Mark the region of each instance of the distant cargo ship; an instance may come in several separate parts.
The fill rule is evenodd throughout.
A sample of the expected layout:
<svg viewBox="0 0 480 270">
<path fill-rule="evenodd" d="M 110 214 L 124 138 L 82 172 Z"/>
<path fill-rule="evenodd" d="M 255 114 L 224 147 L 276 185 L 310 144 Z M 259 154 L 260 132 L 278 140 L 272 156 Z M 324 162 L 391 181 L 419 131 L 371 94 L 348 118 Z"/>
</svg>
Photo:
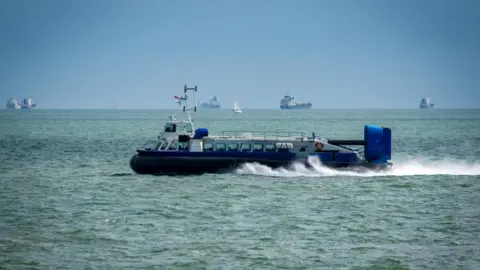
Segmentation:
<svg viewBox="0 0 480 270">
<path fill-rule="evenodd" d="M 221 108 L 221 104 L 218 97 L 216 96 L 215 96 L 211 98 L 210 99 L 208 102 L 204 102 L 200 104 L 200 107 L 203 108 L 214 108 L 216 109 Z"/>
<path fill-rule="evenodd" d="M 20 109 L 21 107 L 21 106 L 16 99 L 12 98 L 8 99 L 10 100 L 7 100 L 6 108 L 9 109 Z"/>
<path fill-rule="evenodd" d="M 21 104 L 20 104 L 22 109 L 28 109 L 35 108 L 36 106 L 36 105 L 32 99 L 30 98 L 25 98 Z"/>
<path fill-rule="evenodd" d="M 297 102 L 294 97 L 289 95 L 285 95 L 283 99 L 281 100 L 280 105 L 280 109 L 309 109 L 312 107 L 312 103 L 310 102 Z"/>
<path fill-rule="evenodd" d="M 24 98 L 22 102 L 20 103 L 15 99 L 14 98 L 10 98 L 7 102 L 6 108 L 9 109 L 28 109 L 35 108 L 36 106 L 35 102 L 30 98 Z"/>
<path fill-rule="evenodd" d="M 434 106 L 434 104 L 430 102 L 430 98 L 429 97 L 425 97 L 421 99 L 419 106 L 420 109 L 433 108 Z"/>
</svg>

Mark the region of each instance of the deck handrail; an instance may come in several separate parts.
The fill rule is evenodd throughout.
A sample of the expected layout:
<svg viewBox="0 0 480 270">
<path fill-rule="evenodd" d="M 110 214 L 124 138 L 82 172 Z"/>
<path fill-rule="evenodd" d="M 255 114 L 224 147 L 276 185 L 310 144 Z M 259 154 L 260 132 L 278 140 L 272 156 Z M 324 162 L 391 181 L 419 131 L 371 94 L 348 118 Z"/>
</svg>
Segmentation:
<svg viewBox="0 0 480 270">
<path fill-rule="evenodd" d="M 264 139 L 264 140 L 273 135 L 276 139 L 281 138 L 286 138 L 305 137 L 306 133 L 305 132 L 277 131 L 247 131 L 249 130 L 241 131 L 236 131 L 232 130 L 234 131 L 221 131 L 221 135 L 224 136 L 229 136 L 226 134 L 232 134 L 233 132 L 233 135 L 229 135 L 236 137 L 240 135 L 248 133 L 253 134 L 251 135 L 256 134 L 263 135 Z"/>
</svg>

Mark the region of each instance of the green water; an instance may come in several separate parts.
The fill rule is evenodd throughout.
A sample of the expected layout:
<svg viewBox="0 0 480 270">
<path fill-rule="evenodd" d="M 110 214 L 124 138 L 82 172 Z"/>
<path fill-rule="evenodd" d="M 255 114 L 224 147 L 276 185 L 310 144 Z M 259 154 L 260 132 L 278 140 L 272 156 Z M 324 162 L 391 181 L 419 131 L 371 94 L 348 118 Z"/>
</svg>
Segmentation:
<svg viewBox="0 0 480 270">
<path fill-rule="evenodd" d="M 480 259 L 480 110 L 303 110 L 293 111 L 271 110 L 244 110 L 243 114 L 235 115 L 229 110 L 211 110 L 198 111 L 194 116 L 196 127 L 208 127 L 211 133 L 227 130 L 260 130 L 303 131 L 336 139 L 363 139 L 363 124 L 383 125 L 392 128 L 394 171 L 389 173 L 367 173 L 339 172 L 315 165 L 315 171 L 296 164 L 288 169 L 273 170 L 264 166 L 249 164 L 230 174 L 183 177 L 165 177 L 134 174 L 128 166 L 128 160 L 145 141 L 155 139 L 172 111 L 112 110 L 60 110 L 0 111 L 0 268 L 17 269 L 245 269 L 479 269 Z"/>
</svg>

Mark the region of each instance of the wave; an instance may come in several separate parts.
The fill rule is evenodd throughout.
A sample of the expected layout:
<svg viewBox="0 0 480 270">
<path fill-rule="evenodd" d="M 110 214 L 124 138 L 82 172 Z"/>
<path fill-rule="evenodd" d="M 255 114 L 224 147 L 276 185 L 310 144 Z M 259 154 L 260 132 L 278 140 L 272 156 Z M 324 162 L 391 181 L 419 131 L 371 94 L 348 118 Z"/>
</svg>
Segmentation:
<svg viewBox="0 0 480 270">
<path fill-rule="evenodd" d="M 256 163 L 248 163 L 237 169 L 235 173 L 240 174 L 269 176 L 276 177 L 301 177 L 299 176 L 316 177 L 345 176 L 367 177 L 388 176 L 403 176 L 426 175 L 462 175 L 471 176 L 480 175 L 480 163 L 471 163 L 464 161 L 443 159 L 445 160 L 437 160 L 422 158 L 414 158 L 402 161 L 394 162 L 394 166 L 392 170 L 386 171 L 374 171 L 370 170 L 354 171 L 341 170 L 329 168 L 321 164 L 318 157 L 309 157 L 308 162 L 312 167 L 308 169 L 304 164 L 296 163 L 287 168 L 281 168 L 273 169 L 267 166 Z"/>
</svg>

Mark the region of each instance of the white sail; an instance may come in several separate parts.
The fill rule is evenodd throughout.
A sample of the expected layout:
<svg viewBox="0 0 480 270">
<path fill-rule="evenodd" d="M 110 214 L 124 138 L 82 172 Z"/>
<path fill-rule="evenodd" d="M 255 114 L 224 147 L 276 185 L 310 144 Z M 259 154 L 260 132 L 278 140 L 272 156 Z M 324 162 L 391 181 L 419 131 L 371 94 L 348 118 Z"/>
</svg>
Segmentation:
<svg viewBox="0 0 480 270">
<path fill-rule="evenodd" d="M 233 110 L 235 113 L 242 113 L 242 111 L 239 105 L 238 106 L 238 101 L 234 101 Z"/>
</svg>

